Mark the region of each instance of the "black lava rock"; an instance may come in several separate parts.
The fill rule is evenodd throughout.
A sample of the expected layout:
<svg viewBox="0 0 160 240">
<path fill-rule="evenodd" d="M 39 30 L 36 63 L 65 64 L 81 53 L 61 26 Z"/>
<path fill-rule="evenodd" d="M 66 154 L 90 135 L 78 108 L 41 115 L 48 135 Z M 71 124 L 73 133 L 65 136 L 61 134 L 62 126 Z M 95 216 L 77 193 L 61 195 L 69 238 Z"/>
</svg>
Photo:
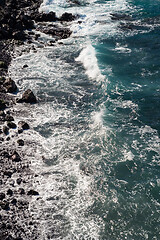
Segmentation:
<svg viewBox="0 0 160 240">
<path fill-rule="evenodd" d="M 34 190 L 29 190 L 31 191 L 28 191 L 27 195 L 34 195 L 35 196 L 40 194 L 38 192 Z"/>
<path fill-rule="evenodd" d="M 20 185 L 22 181 L 21 177 L 20 179 L 19 177 L 16 182 L 17 182 L 18 185 Z"/>
<path fill-rule="evenodd" d="M 18 145 L 20 146 L 24 146 L 24 141 L 22 139 L 18 139 L 20 140 L 17 140 Z"/>
<path fill-rule="evenodd" d="M 10 189 L 7 190 L 7 195 L 13 196 L 11 195 L 13 195 L 13 191 Z"/>
<path fill-rule="evenodd" d="M 7 126 L 3 126 L 3 133 L 6 135 L 10 134 L 9 133 L 9 128 Z"/>
<path fill-rule="evenodd" d="M 27 90 L 23 93 L 22 98 L 17 100 L 17 103 L 21 103 L 26 102 L 24 103 L 29 103 L 34 104 L 32 103 L 37 103 L 37 100 L 35 96 L 31 90 L 29 89 Z"/>
<path fill-rule="evenodd" d="M 5 198 L 5 194 L 4 193 L 0 193 L 0 200 L 3 200 Z"/>
<path fill-rule="evenodd" d="M 16 162 L 20 162 L 21 160 L 20 156 L 19 155 L 15 150 L 11 157 L 12 161 Z"/>
<path fill-rule="evenodd" d="M 15 123 L 13 122 L 7 122 L 7 126 L 10 128 L 15 129 L 17 127 Z"/>
<path fill-rule="evenodd" d="M 19 128 L 24 130 L 28 130 L 30 128 L 28 124 L 29 123 L 27 123 L 23 121 L 19 121 L 18 124 Z"/>
<path fill-rule="evenodd" d="M 14 81 L 10 78 L 8 80 L 7 78 L 3 85 L 5 88 L 7 92 L 11 93 L 15 93 L 17 91 L 17 87 Z"/>
</svg>

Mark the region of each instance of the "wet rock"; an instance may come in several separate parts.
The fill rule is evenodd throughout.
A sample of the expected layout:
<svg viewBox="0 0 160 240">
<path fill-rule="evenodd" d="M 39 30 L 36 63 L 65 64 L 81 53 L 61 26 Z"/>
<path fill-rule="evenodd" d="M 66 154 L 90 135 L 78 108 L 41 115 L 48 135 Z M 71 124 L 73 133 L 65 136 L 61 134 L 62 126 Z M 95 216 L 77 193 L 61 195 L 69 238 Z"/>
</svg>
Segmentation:
<svg viewBox="0 0 160 240">
<path fill-rule="evenodd" d="M 7 201 L 3 202 L 0 202 L 0 205 L 2 209 L 7 211 L 8 210 L 10 209 L 9 204 L 9 202 L 5 202 Z"/>
<path fill-rule="evenodd" d="M 26 39 L 26 36 L 24 32 L 20 31 L 15 31 L 12 33 L 12 37 L 16 40 L 22 40 L 22 41 Z"/>
<path fill-rule="evenodd" d="M 57 20 L 55 12 L 52 12 L 52 11 L 48 13 L 38 13 L 38 12 L 31 17 L 33 17 L 35 21 L 42 22 L 44 22 L 49 21 L 47 22 L 52 21 L 56 21 Z"/>
<path fill-rule="evenodd" d="M 9 141 L 10 139 L 10 137 L 8 137 L 7 136 L 6 141 Z"/>
<path fill-rule="evenodd" d="M 7 114 L 5 117 L 5 121 L 10 121 L 8 122 L 14 121 L 14 119 L 11 115 Z"/>
<path fill-rule="evenodd" d="M 13 195 L 13 191 L 10 189 L 7 190 L 7 195 L 12 196 Z"/>
<path fill-rule="evenodd" d="M 11 157 L 12 161 L 16 162 L 20 162 L 21 160 L 20 156 L 19 155 L 15 150 Z"/>
<path fill-rule="evenodd" d="M 19 192 L 21 195 L 25 194 L 25 190 L 23 188 L 19 188 Z"/>
<path fill-rule="evenodd" d="M 24 130 L 28 130 L 30 128 L 28 124 L 29 123 L 27 123 L 24 121 L 19 121 L 18 124 L 19 128 Z"/>
<path fill-rule="evenodd" d="M 15 93 L 17 91 L 17 87 L 14 81 L 10 78 L 8 79 L 6 79 L 3 85 L 5 88 L 7 92 L 11 93 Z"/>
<path fill-rule="evenodd" d="M 69 37 L 72 33 L 72 31 L 70 29 L 66 28 L 62 28 L 55 26 L 50 26 L 52 27 L 49 27 L 45 28 L 47 27 L 39 28 L 38 30 L 46 34 L 52 35 L 53 37 L 57 37 L 59 39 L 65 39 Z"/>
<path fill-rule="evenodd" d="M 1 110 L 0 113 L 0 117 L 5 117 L 5 115 L 4 111 Z"/>
<path fill-rule="evenodd" d="M 18 145 L 20 146 L 24 146 L 24 141 L 22 139 L 18 139 L 20 140 L 17 140 Z"/>
<path fill-rule="evenodd" d="M 37 103 L 37 100 L 35 96 L 31 90 L 29 89 L 27 90 L 23 93 L 22 98 L 17 100 L 18 103 L 24 103 L 22 102 L 29 103 Z"/>
<path fill-rule="evenodd" d="M 27 68 L 29 66 L 26 64 L 22 66 L 24 67 L 22 68 Z"/>
<path fill-rule="evenodd" d="M 5 198 L 5 194 L 4 193 L 0 193 L 0 200 L 3 200 Z"/>
<path fill-rule="evenodd" d="M 114 20 L 132 20 L 132 17 L 126 14 L 114 13 L 111 14 L 111 19 Z"/>
<path fill-rule="evenodd" d="M 77 17 L 71 13 L 70 13 L 64 12 L 66 13 L 63 13 L 59 20 L 62 21 L 68 21 L 66 22 L 71 21 L 72 21 L 76 19 Z"/>
<path fill-rule="evenodd" d="M 9 153 L 6 151 L 2 151 L 0 154 L 0 156 L 3 156 L 5 158 L 9 158 Z"/>
<path fill-rule="evenodd" d="M 10 179 L 11 177 L 13 173 L 14 172 L 8 171 L 4 171 L 4 175 L 8 176 Z"/>
<path fill-rule="evenodd" d="M 2 61 L 0 61 L 0 68 L 5 69 L 9 68 L 8 67 L 6 63 Z"/>
<path fill-rule="evenodd" d="M 18 129 L 18 134 L 21 134 L 23 131 L 23 129 Z"/>
<path fill-rule="evenodd" d="M 6 108 L 6 104 L 4 100 L 0 99 L 0 110 L 4 110 Z"/>
<path fill-rule="evenodd" d="M 21 177 L 20 179 L 19 177 L 16 182 L 17 182 L 18 185 L 20 185 L 22 181 Z"/>
<path fill-rule="evenodd" d="M 10 128 L 15 129 L 17 127 L 15 123 L 13 122 L 7 122 L 7 126 Z"/>
<path fill-rule="evenodd" d="M 36 191 L 34 190 L 33 190 L 29 190 L 27 194 L 28 195 L 34 195 L 35 196 L 40 194 Z"/>
<path fill-rule="evenodd" d="M 14 198 L 11 202 L 11 204 L 16 205 L 17 204 L 17 200 L 15 199 Z"/>
<path fill-rule="evenodd" d="M 7 126 L 3 126 L 3 133 L 6 135 L 10 134 L 9 133 L 9 128 Z"/>
</svg>

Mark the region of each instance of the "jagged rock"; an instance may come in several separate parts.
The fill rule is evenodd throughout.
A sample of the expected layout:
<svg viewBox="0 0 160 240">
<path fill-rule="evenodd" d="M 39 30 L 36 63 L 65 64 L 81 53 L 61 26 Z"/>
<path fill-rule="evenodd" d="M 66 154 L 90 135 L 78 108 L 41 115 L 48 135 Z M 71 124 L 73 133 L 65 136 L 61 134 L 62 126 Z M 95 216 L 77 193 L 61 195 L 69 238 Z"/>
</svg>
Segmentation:
<svg viewBox="0 0 160 240">
<path fill-rule="evenodd" d="M 7 190 L 7 195 L 13 196 L 11 195 L 13 195 L 13 191 L 10 189 Z"/>
<path fill-rule="evenodd" d="M 19 177 L 16 182 L 17 182 L 18 185 L 20 185 L 22 181 L 21 177 L 20 179 Z"/>
<path fill-rule="evenodd" d="M 14 118 L 10 115 L 8 113 L 5 117 L 5 121 L 14 121 Z"/>
<path fill-rule="evenodd" d="M 12 33 L 12 37 L 16 40 L 25 40 L 26 38 L 26 36 L 24 32 L 20 31 L 15 31 Z"/>
<path fill-rule="evenodd" d="M 4 201 L 6 202 L 1 202 L 0 205 L 2 209 L 7 211 L 8 210 L 10 209 L 9 204 L 9 202 L 8 202 Z"/>
<path fill-rule="evenodd" d="M 15 199 L 14 198 L 11 202 L 11 204 L 16 205 L 17 204 L 17 200 Z"/>
<path fill-rule="evenodd" d="M 7 122 L 7 126 L 10 128 L 15 129 L 17 127 L 15 123 L 13 122 Z"/>
<path fill-rule="evenodd" d="M 20 140 L 17 140 L 18 145 L 20 146 L 24 146 L 24 141 L 22 139 L 18 139 Z"/>
<path fill-rule="evenodd" d="M 27 194 L 28 195 L 34 195 L 35 196 L 40 194 L 36 191 L 34 190 L 33 190 L 29 190 Z"/>
<path fill-rule="evenodd" d="M 17 162 L 21 161 L 21 159 L 19 155 L 15 150 L 11 157 L 12 161 Z"/>
<path fill-rule="evenodd" d="M 5 194 L 4 193 L 0 193 L 0 200 L 3 200 L 5 198 Z"/>
<path fill-rule="evenodd" d="M 18 134 L 21 134 L 23 131 L 23 129 L 18 129 Z"/>
<path fill-rule="evenodd" d="M 32 18 L 34 18 L 34 20 L 39 22 L 48 21 L 48 22 L 51 21 L 56 21 L 57 20 L 55 12 L 52 12 L 52 11 L 48 13 L 40 13 L 36 12 L 38 13 L 32 15 Z"/>
<path fill-rule="evenodd" d="M 21 195 L 25 194 L 25 190 L 23 188 L 19 188 L 19 192 Z"/>
<path fill-rule="evenodd" d="M 10 179 L 11 177 L 13 173 L 14 172 L 8 171 L 4 171 L 4 175 L 8 176 Z"/>
<path fill-rule="evenodd" d="M 28 124 L 29 123 L 27 123 L 24 121 L 19 121 L 18 123 L 19 129 L 28 130 L 30 128 Z"/>
<path fill-rule="evenodd" d="M 131 16 L 127 14 L 113 13 L 111 15 L 111 19 L 114 20 L 129 20 L 127 21 L 132 20 L 132 17 Z"/>
<path fill-rule="evenodd" d="M 6 108 L 6 104 L 4 100 L 0 99 L 0 110 L 4 110 Z"/>
<path fill-rule="evenodd" d="M 38 28 L 38 30 L 46 34 L 53 35 L 51 36 L 56 37 L 60 39 L 65 39 L 69 37 L 72 33 L 72 31 L 70 29 L 66 28 L 61 28 L 56 26 L 52 26 L 50 27 L 45 27 L 41 28 L 43 27 Z"/>
<path fill-rule="evenodd" d="M 35 96 L 31 90 L 29 89 L 27 90 L 23 93 L 22 98 L 17 100 L 18 103 L 24 103 L 22 102 L 29 103 L 37 103 L 37 100 Z"/>
<path fill-rule="evenodd" d="M 8 79 L 6 79 L 3 85 L 7 91 L 7 92 L 11 93 L 15 93 L 17 91 L 17 87 L 14 81 L 10 78 Z"/>
<path fill-rule="evenodd" d="M 0 68 L 7 69 L 8 67 L 6 63 L 2 61 L 0 61 Z"/>
<path fill-rule="evenodd" d="M 26 64 L 22 66 L 24 67 L 22 68 L 27 68 L 29 66 Z"/>
<path fill-rule="evenodd" d="M 9 128 L 7 126 L 3 126 L 3 133 L 6 135 L 10 134 L 9 133 Z"/>
<path fill-rule="evenodd" d="M 60 21 L 72 21 L 76 19 L 76 16 L 71 13 L 69 13 L 65 12 L 65 14 L 64 12 L 60 18 Z"/>
</svg>

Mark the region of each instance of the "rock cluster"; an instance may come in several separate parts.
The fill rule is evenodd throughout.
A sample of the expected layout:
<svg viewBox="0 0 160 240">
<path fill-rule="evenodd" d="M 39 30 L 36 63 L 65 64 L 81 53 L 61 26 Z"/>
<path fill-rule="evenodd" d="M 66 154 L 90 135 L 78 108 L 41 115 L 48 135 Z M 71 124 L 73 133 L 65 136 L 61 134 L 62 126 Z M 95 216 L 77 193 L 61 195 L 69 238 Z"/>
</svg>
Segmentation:
<svg viewBox="0 0 160 240">
<path fill-rule="evenodd" d="M 11 60 L 11 54 L 16 44 L 22 44 L 26 40 L 32 42 L 33 39 L 38 39 L 40 35 L 33 32 L 32 29 L 38 30 L 46 34 L 52 35 L 55 39 L 53 42 L 60 39 L 68 38 L 72 33 L 69 28 L 65 28 L 69 21 L 73 21 L 78 17 L 68 13 L 64 13 L 60 18 L 56 17 L 56 12 L 44 13 L 39 13 L 38 8 L 43 0 L 0 0 L 0 173 L 0 240 L 27 240 L 40 239 L 37 229 L 38 225 L 36 221 L 29 211 L 29 205 L 31 197 L 37 198 L 39 194 L 34 188 L 32 182 L 33 184 L 34 175 L 30 168 L 30 163 L 25 158 L 25 154 L 22 147 L 26 144 L 20 134 L 25 131 L 29 130 L 30 126 L 26 122 L 22 121 L 16 122 L 10 111 L 10 106 L 20 103 L 33 104 L 37 103 L 37 99 L 31 89 L 28 89 L 22 93 L 21 98 L 16 99 L 16 95 L 18 91 L 17 86 L 13 79 L 7 77 L 8 66 Z M 15 143 L 17 149 L 9 147 L 7 144 L 11 139 L 13 140 L 12 132 L 14 132 L 18 138 Z M 28 68 L 27 64 L 23 65 L 23 69 Z M 5 140 L 5 148 L 1 146 L 1 145 Z M 45 23 L 49 21 L 49 25 Z"/>
</svg>

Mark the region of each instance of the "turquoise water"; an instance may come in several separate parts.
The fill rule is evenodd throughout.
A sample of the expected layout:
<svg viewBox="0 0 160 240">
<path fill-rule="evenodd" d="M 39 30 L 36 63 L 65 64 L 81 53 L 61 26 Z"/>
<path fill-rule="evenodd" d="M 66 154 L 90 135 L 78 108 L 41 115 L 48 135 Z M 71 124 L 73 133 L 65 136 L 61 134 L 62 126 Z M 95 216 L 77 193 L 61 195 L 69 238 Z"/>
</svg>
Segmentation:
<svg viewBox="0 0 160 240">
<path fill-rule="evenodd" d="M 160 131 L 160 80 L 160 2 L 145 0 L 138 1 L 134 0 L 92 1 L 68 1 L 53 0 L 44 2 L 39 10 L 44 11 L 55 10 L 58 16 L 65 11 L 80 15 L 79 19 L 69 25 L 73 32 L 71 38 L 63 41 L 63 45 L 42 48 L 36 53 L 30 53 L 15 59 L 11 67 L 12 76 L 22 89 L 30 87 L 35 91 L 39 99 L 39 104 L 28 110 L 32 117 L 31 124 L 34 130 L 35 137 L 38 143 L 34 150 L 35 154 L 33 165 L 40 177 L 37 187 L 42 197 L 41 201 L 36 204 L 41 221 L 43 239 L 66 239 L 123 240 L 160 239 L 160 141 L 159 137 Z M 30 66 L 22 71 L 22 61 Z M 48 41 L 47 36 L 42 36 L 42 41 Z M 42 154 L 44 159 L 40 160 Z"/>
</svg>

